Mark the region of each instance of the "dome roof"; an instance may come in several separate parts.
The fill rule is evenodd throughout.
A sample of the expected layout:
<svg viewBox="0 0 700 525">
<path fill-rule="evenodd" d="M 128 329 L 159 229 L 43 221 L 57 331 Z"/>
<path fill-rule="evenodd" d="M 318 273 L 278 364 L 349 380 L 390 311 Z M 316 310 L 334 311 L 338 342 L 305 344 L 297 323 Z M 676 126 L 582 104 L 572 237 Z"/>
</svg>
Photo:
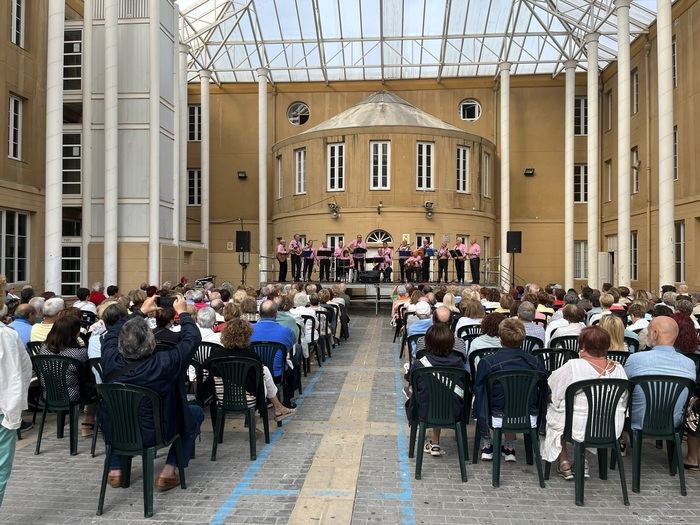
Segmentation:
<svg viewBox="0 0 700 525">
<path fill-rule="evenodd" d="M 307 130 L 299 135 L 324 131 L 330 131 L 347 128 L 399 126 L 404 127 L 420 127 L 455 132 L 465 132 L 412 105 L 395 94 L 385 91 L 377 91 L 364 100 L 335 116 Z"/>
</svg>

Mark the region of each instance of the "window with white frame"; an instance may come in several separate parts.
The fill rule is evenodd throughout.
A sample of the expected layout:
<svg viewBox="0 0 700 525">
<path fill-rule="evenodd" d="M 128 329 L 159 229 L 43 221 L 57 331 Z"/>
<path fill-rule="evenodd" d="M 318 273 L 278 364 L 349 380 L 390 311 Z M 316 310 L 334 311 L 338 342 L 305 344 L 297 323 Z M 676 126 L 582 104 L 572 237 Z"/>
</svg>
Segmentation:
<svg viewBox="0 0 700 525">
<path fill-rule="evenodd" d="M 584 240 L 574 241 L 574 279 L 588 279 L 587 269 L 588 271 L 588 242 Z"/>
<path fill-rule="evenodd" d="M 672 73 L 673 87 L 676 88 L 678 84 L 677 79 L 677 46 L 675 34 L 672 39 Z"/>
<path fill-rule="evenodd" d="M 344 235 L 342 234 L 327 234 L 326 237 L 327 243 L 330 249 L 333 250 L 339 245 L 339 242 L 343 242 L 344 240 Z"/>
<path fill-rule="evenodd" d="M 11 42 L 20 47 L 24 47 L 24 12 L 25 0 L 12 0 L 11 25 Z"/>
<path fill-rule="evenodd" d="M 345 182 L 344 162 L 345 158 L 344 153 L 344 143 L 333 143 L 327 145 L 327 191 L 343 191 Z"/>
<path fill-rule="evenodd" d="M 631 113 L 634 114 L 638 113 L 639 109 L 639 101 L 640 81 L 639 72 L 636 67 L 631 73 Z"/>
<path fill-rule="evenodd" d="M 188 187 L 187 206 L 201 206 L 201 170 L 197 168 L 195 169 L 188 169 Z"/>
<path fill-rule="evenodd" d="M 579 203 L 583 203 L 587 202 L 588 196 L 588 187 L 587 164 L 576 164 L 574 167 L 574 202 Z"/>
<path fill-rule="evenodd" d="M 605 179 L 606 189 L 606 201 L 611 203 L 612 199 L 612 186 L 613 174 L 612 159 L 608 159 L 610 160 L 605 161 L 605 173 L 606 181 Z"/>
<path fill-rule="evenodd" d="M 587 104 L 587 97 L 583 96 L 576 96 L 574 103 L 574 134 L 580 136 L 587 135 L 588 121 L 587 115 L 588 111 Z"/>
<path fill-rule="evenodd" d="M 188 141 L 201 141 L 201 105 L 188 105 Z"/>
<path fill-rule="evenodd" d="M 613 115 L 613 99 L 612 90 L 608 90 L 605 94 L 606 127 L 606 131 L 612 131 Z"/>
<path fill-rule="evenodd" d="M 294 151 L 295 163 L 295 194 L 306 194 L 306 148 L 302 148 Z"/>
<path fill-rule="evenodd" d="M 390 189 L 390 168 L 391 162 L 390 145 L 390 141 L 370 141 L 370 190 L 385 190 Z"/>
<path fill-rule="evenodd" d="M 66 296 L 75 295 L 80 286 L 81 276 L 81 246 L 77 244 L 62 245 L 61 274 L 61 295 Z"/>
<path fill-rule="evenodd" d="M 675 278 L 676 282 L 685 282 L 685 220 L 675 221 L 674 241 L 675 245 Z M 661 283 L 665 285 L 670 283 Z"/>
<path fill-rule="evenodd" d="M 9 100 L 8 136 L 8 157 L 17 160 L 21 160 L 22 150 L 22 107 L 23 103 L 22 99 L 14 95 L 10 95 Z"/>
<path fill-rule="evenodd" d="M 417 168 L 416 173 L 416 190 L 434 190 L 433 163 L 433 156 L 434 144 L 430 142 L 417 142 L 416 159 L 416 164 Z"/>
<path fill-rule="evenodd" d="M 678 127 L 674 125 L 673 132 L 673 175 L 674 181 L 679 180 L 679 155 L 678 132 Z"/>
<path fill-rule="evenodd" d="M 282 157 L 280 154 L 276 159 L 277 181 L 277 199 L 281 199 L 283 195 L 283 174 L 282 161 Z"/>
<path fill-rule="evenodd" d="M 631 156 L 632 178 L 632 193 L 638 193 L 640 184 L 640 164 L 638 148 L 637 145 L 631 149 Z"/>
<path fill-rule="evenodd" d="M 8 283 L 28 282 L 28 268 L 29 232 L 29 219 L 26 213 L 10 210 L 0 210 L 0 220 L 1 224 L 0 231 L 0 272 L 5 275 Z"/>
<path fill-rule="evenodd" d="M 469 122 L 473 122 L 479 119 L 480 115 L 481 117 L 482 109 L 480 104 L 477 100 L 471 99 L 465 99 L 460 103 L 459 108 L 459 115 L 462 120 Z"/>
<path fill-rule="evenodd" d="M 638 231 L 631 231 L 630 244 L 630 261 L 631 267 L 630 276 L 631 280 L 635 281 L 638 280 Z"/>
<path fill-rule="evenodd" d="M 82 68 L 82 28 L 68 28 L 64 31 L 63 76 L 63 90 L 81 90 Z"/>
<path fill-rule="evenodd" d="M 469 164 L 470 158 L 470 148 L 466 146 L 457 146 L 456 159 L 456 191 L 460 193 L 469 193 L 470 187 L 470 168 Z"/>
<path fill-rule="evenodd" d="M 484 153 L 482 159 L 482 193 L 484 197 L 491 197 L 490 162 L 491 158 L 489 153 Z"/>
<path fill-rule="evenodd" d="M 393 239 L 391 235 L 383 229 L 374 230 L 367 235 L 365 239 L 366 243 L 370 243 L 381 244 L 385 242 L 389 244 L 393 244 Z"/>
<path fill-rule="evenodd" d="M 80 195 L 81 191 L 82 156 L 81 151 L 81 133 L 77 132 L 67 132 L 63 134 L 62 155 L 62 193 L 65 195 Z"/>
</svg>

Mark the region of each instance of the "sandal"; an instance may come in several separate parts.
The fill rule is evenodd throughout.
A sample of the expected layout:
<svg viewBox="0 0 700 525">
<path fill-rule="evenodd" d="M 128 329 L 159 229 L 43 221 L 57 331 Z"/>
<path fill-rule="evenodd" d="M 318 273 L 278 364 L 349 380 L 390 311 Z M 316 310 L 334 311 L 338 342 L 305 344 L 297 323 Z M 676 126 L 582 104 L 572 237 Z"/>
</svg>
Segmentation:
<svg viewBox="0 0 700 525">
<path fill-rule="evenodd" d="M 92 436 L 94 431 L 95 425 L 94 423 L 87 423 L 83 422 L 82 424 L 81 422 L 81 437 L 87 437 Z"/>
<path fill-rule="evenodd" d="M 286 418 L 295 414 L 296 413 L 296 409 L 286 409 L 286 412 L 276 413 L 274 418 L 276 422 L 279 422 Z"/>
<path fill-rule="evenodd" d="M 684 463 L 684 469 L 690 471 L 700 471 L 700 465 L 698 464 L 688 464 Z"/>
<path fill-rule="evenodd" d="M 571 463 L 568 461 L 560 461 L 557 466 L 557 472 L 562 478 L 566 480 L 570 480 L 574 478 L 573 471 L 572 473 Z"/>
</svg>

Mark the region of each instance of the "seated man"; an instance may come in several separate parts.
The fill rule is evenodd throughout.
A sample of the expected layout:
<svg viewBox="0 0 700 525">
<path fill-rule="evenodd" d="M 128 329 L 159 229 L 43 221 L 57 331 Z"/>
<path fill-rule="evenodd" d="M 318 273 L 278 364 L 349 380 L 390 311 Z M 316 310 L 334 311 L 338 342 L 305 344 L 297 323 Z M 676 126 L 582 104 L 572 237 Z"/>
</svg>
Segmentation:
<svg viewBox="0 0 700 525">
<path fill-rule="evenodd" d="M 25 346 L 31 339 L 31 334 L 32 326 L 35 322 L 36 318 L 36 311 L 30 304 L 20 304 L 15 311 L 14 319 L 8 326 L 13 329 L 19 334 L 20 338 Z"/>
<path fill-rule="evenodd" d="M 542 325 L 534 323 L 535 315 L 535 306 L 531 303 L 527 301 L 523 301 L 519 306 L 517 312 L 517 317 L 523 322 L 526 332 L 526 336 L 531 336 L 539 338 L 544 344 L 545 334 L 545 329 Z"/>
<path fill-rule="evenodd" d="M 44 342 L 52 328 L 54 323 L 57 318 L 59 313 L 66 307 L 63 299 L 59 297 L 54 297 L 47 300 L 46 301 L 43 306 L 43 319 L 40 323 L 36 323 L 32 326 L 31 333 L 31 341 L 40 342 Z"/>
<path fill-rule="evenodd" d="M 517 319 L 510 318 L 502 321 L 499 325 L 498 334 L 503 346 L 499 351 L 480 360 L 477 367 L 474 385 L 475 400 L 474 405 L 481 437 L 481 460 L 493 460 L 493 447 L 488 429 L 489 403 L 486 386 L 488 375 L 492 372 L 510 370 L 533 370 L 545 372 L 543 362 L 520 348 L 525 336 L 525 329 L 522 322 Z M 492 426 L 500 425 L 497 415 L 502 414 L 504 404 L 502 388 L 497 382 L 492 390 L 491 406 Z M 515 436 L 507 433 L 500 452 L 504 455 L 505 461 L 510 462 L 516 461 L 515 452 Z M 530 400 L 530 411 L 533 428 L 536 424 L 536 417 L 542 402 L 538 396 Z"/>
<path fill-rule="evenodd" d="M 630 355 L 624 367 L 627 376 L 631 381 L 636 377 L 650 375 L 665 375 L 696 380 L 696 371 L 694 362 L 675 350 L 674 345 L 679 329 L 675 320 L 665 316 L 660 316 L 654 318 L 649 324 L 647 332 L 647 342 L 651 348 L 647 351 L 634 353 Z M 644 396 L 640 388 L 636 387 L 633 392 L 630 419 L 631 429 L 641 429 L 646 407 Z M 677 427 L 682 423 L 683 409 L 688 393 L 682 393 L 678 400 L 674 412 L 674 422 Z"/>
<path fill-rule="evenodd" d="M 450 310 L 444 306 L 440 306 L 433 312 L 432 319 L 432 326 L 435 326 L 439 324 L 445 325 L 450 328 L 452 318 Z M 452 352 L 456 354 L 461 354 L 464 362 L 467 358 L 467 354 L 465 342 L 460 338 L 455 337 L 452 348 Z M 415 350 L 415 354 L 417 355 L 421 352 L 426 349 L 425 338 L 423 337 L 418 339 Z"/>
<path fill-rule="evenodd" d="M 406 331 L 407 338 L 415 335 L 424 335 L 432 325 L 433 321 L 431 314 L 431 308 L 429 302 L 422 300 L 416 304 L 416 315 L 409 316 L 407 320 Z M 416 351 L 415 344 L 411 348 L 412 353 L 415 355 Z"/>
<path fill-rule="evenodd" d="M 204 416 L 201 406 L 188 405 L 183 378 L 192 357 L 201 339 L 196 325 L 187 311 L 187 304 L 182 296 L 178 296 L 172 307 L 180 316 L 181 340 L 171 351 L 154 352 L 156 345 L 155 339 L 144 317 L 157 309 L 155 295 L 145 300 L 140 310 L 136 310 L 133 315 L 120 319 L 108 329 L 103 341 L 101 362 L 104 383 L 117 381 L 149 388 L 157 392 L 162 398 L 162 412 L 165 440 L 179 433 L 181 438 L 185 465 L 187 465 Z M 176 471 L 177 464 L 175 448 L 171 446 L 165 465 L 156 479 L 155 485 L 158 491 L 169 490 L 180 484 Z M 112 487 L 119 487 L 121 483 L 121 457 L 113 455 L 108 480 Z M 141 424 L 145 446 L 154 441 L 153 423 L 146 415 Z M 104 425 L 106 440 L 109 435 L 109 420 L 107 415 L 101 419 Z"/>
</svg>

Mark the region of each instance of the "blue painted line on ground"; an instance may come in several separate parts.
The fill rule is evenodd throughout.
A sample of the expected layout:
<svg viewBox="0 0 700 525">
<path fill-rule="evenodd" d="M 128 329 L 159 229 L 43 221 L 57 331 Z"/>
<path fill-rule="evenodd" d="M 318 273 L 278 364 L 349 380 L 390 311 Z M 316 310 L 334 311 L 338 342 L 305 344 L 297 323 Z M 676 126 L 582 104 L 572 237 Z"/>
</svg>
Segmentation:
<svg viewBox="0 0 700 525">
<path fill-rule="evenodd" d="M 312 496 L 319 497 L 354 497 L 355 493 L 354 491 L 344 490 L 334 490 L 328 489 L 330 490 L 316 490 L 311 493 Z"/>
<path fill-rule="evenodd" d="M 242 495 L 255 495 L 278 496 L 298 496 L 301 490 L 297 489 L 242 489 L 241 492 Z"/>
<path fill-rule="evenodd" d="M 265 445 L 257 455 L 257 460 L 252 462 L 232 491 L 229 495 L 227 499 L 217 511 L 210 523 L 212 525 L 219 525 L 223 524 L 228 516 L 238 503 L 241 497 L 246 495 L 265 494 L 261 488 L 259 493 L 254 489 L 248 488 L 265 462 L 269 457 L 275 445 L 283 436 L 285 432 L 284 426 L 271 433 L 270 439 L 270 443 Z M 323 366 L 304 388 L 304 393 L 297 398 L 297 406 L 301 406 L 306 396 L 312 393 L 324 370 Z M 281 494 L 284 495 L 293 495 L 291 494 Z"/>
<path fill-rule="evenodd" d="M 405 503 L 401 505 L 402 525 L 414 525 L 414 509 L 412 503 L 411 470 L 407 455 L 408 445 L 408 440 L 406 434 L 406 424 L 404 404 L 402 372 L 403 368 L 399 354 L 399 343 L 392 345 L 392 350 L 394 355 L 395 377 L 396 405 L 397 449 L 399 467 L 401 493 L 384 493 L 380 495 L 388 497 L 378 499 L 396 499 Z M 396 494 L 396 498 L 392 497 Z"/>
</svg>

